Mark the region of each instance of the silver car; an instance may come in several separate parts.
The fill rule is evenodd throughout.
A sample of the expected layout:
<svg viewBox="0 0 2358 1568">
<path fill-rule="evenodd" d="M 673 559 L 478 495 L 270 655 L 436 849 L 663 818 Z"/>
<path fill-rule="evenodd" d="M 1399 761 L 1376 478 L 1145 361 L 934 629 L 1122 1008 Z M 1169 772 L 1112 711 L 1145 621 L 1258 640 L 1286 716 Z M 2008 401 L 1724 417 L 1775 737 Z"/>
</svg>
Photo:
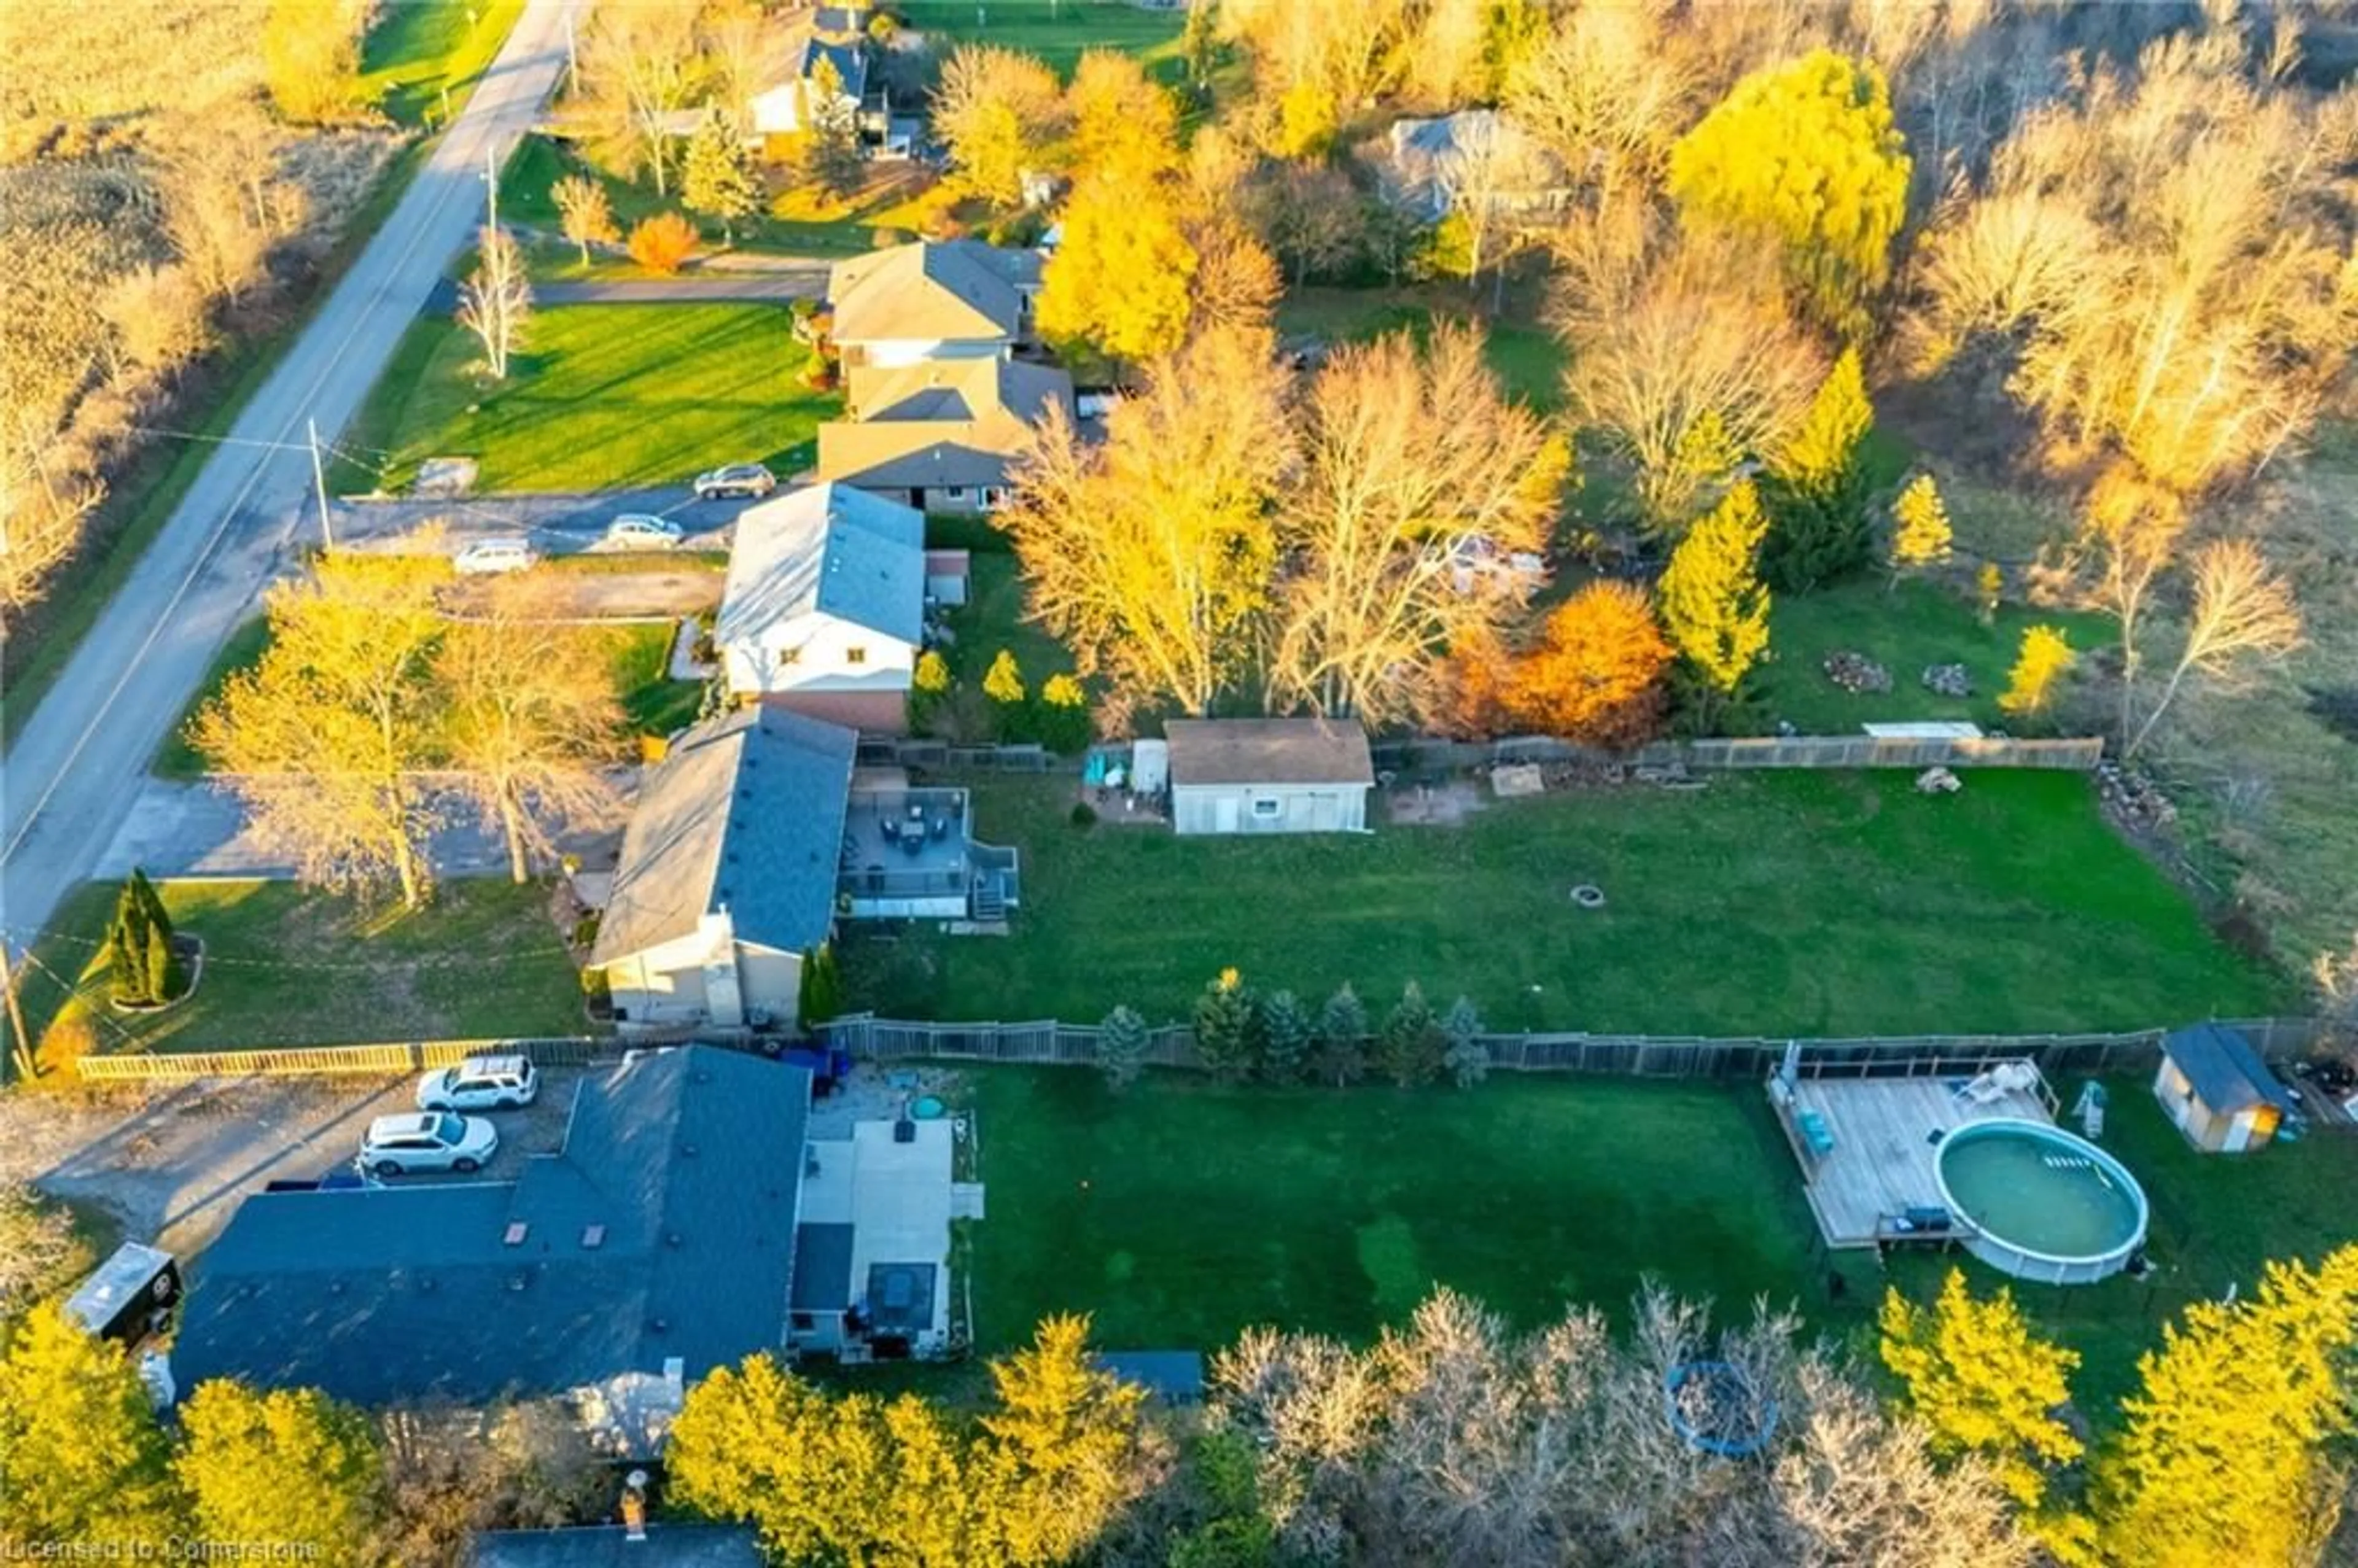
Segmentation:
<svg viewBox="0 0 2358 1568">
<path fill-rule="evenodd" d="M 700 473 L 693 482 L 694 492 L 700 501 L 725 497 L 757 498 L 767 496 L 776 488 L 777 481 L 771 470 L 762 464 L 742 464 L 728 466 Z"/>
<path fill-rule="evenodd" d="M 356 1162 L 361 1169 L 384 1178 L 415 1173 L 448 1171 L 469 1174 L 480 1170 L 495 1153 L 499 1137 L 491 1121 L 446 1112 L 381 1116 L 371 1122 Z"/>
<path fill-rule="evenodd" d="M 643 514 L 626 514 L 616 516 L 609 524 L 603 538 L 609 546 L 624 548 L 665 548 L 677 545 L 685 533 L 680 524 L 659 516 Z"/>
<path fill-rule="evenodd" d="M 419 1081 L 414 1101 L 421 1111 L 478 1111 L 518 1108 L 535 1102 L 541 1084 L 532 1061 L 519 1054 L 472 1056 L 451 1067 L 429 1071 Z"/>
</svg>

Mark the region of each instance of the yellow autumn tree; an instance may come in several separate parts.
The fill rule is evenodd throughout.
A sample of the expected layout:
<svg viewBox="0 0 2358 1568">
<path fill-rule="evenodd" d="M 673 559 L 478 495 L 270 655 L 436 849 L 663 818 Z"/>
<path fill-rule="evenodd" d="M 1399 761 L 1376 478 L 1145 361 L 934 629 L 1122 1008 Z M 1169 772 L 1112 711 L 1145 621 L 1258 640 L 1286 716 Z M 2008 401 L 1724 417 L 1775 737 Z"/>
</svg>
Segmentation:
<svg viewBox="0 0 2358 1568">
<path fill-rule="evenodd" d="M 1066 153 L 1075 175 L 1152 180 L 1175 172 L 1181 165 L 1177 105 L 1169 92 L 1147 75 L 1138 57 L 1114 49 L 1094 48 L 1082 54 L 1065 97 L 1072 128 Z"/>
<path fill-rule="evenodd" d="M 2062 631 L 2050 625 L 2037 625 L 2025 629 L 2006 689 L 1998 698 L 1999 708 L 2010 714 L 2035 716 L 2044 712 L 2051 701 L 2056 687 L 2078 659 Z"/>
<path fill-rule="evenodd" d="M 1908 1406 L 1931 1430 L 1935 1453 L 1952 1457 L 1972 1454 L 1986 1462 L 2006 1493 L 2033 1514 L 2044 1509 L 2050 1472 L 2079 1458 L 2082 1445 L 2057 1413 L 2070 1400 L 2069 1378 L 2079 1356 L 2036 1337 L 2007 1289 L 1983 1299 L 1971 1292 L 1961 1271 L 1952 1269 L 1935 1303 L 1920 1308 L 1895 1289 L 1887 1292 L 1880 1313 L 1880 1359 L 1905 1388 Z M 2084 1533 L 2077 1526 L 2055 1533 Z"/>
<path fill-rule="evenodd" d="M 231 1380 L 205 1381 L 178 1409 L 185 1440 L 174 1468 L 189 1495 L 200 1532 L 214 1541 L 257 1540 L 305 1542 L 329 1565 L 367 1563 L 371 1538 L 386 1500 L 384 1460 L 366 1415 L 314 1390 L 254 1390 Z"/>
<path fill-rule="evenodd" d="M 1946 563 L 1953 552 L 1953 533 L 1942 499 L 1931 473 L 1919 473 L 1902 491 L 1892 505 L 1892 530 L 1887 558 L 1895 585 L 1900 574 Z"/>
<path fill-rule="evenodd" d="M 1051 149 L 1065 132 L 1065 99 L 1055 74 L 1036 57 L 996 46 L 967 44 L 950 55 L 932 98 L 931 124 L 946 148 L 959 184 L 977 197 L 1002 207 L 1014 206 L 1022 200 L 1023 173 L 1046 167 Z"/>
<path fill-rule="evenodd" d="M 1768 526 L 1755 486 L 1749 481 L 1736 484 L 1713 511 L 1694 524 L 1671 556 L 1660 584 L 1660 615 L 1674 644 L 1708 687 L 1723 695 L 1732 694 L 1768 648 L 1770 594 L 1758 577 L 1758 555 Z"/>
<path fill-rule="evenodd" d="M 2097 1464 L 2094 1483 L 2099 1542 L 2105 1560 L 2126 1568 L 2210 1568 L 2219 1563 L 2314 1563 L 2340 1518 L 2345 1481 L 2328 1447 L 2352 1433 L 2358 1390 L 2358 1246 L 2344 1246 L 2312 1268 L 2297 1260 L 2270 1263 L 2256 1290 L 2237 1302 L 2201 1301 L 2189 1307 L 2182 1324 L 2165 1325 L 2162 1346 L 2139 1359 L 2140 1389 L 2123 1401 L 2124 1429 Z"/>
<path fill-rule="evenodd" d="M 259 837 L 290 855 L 306 882 L 363 892 L 391 883 L 410 909 L 423 905 L 431 889 L 427 841 L 442 818 L 437 803 L 419 783 L 420 773 L 440 761 L 443 694 L 434 678 L 430 659 L 445 628 L 435 594 L 449 575 L 449 561 L 438 555 L 338 555 L 323 557 L 309 579 L 279 584 L 265 599 L 272 641 L 259 665 L 232 677 L 193 722 L 192 741 L 247 806 Z"/>
<path fill-rule="evenodd" d="M 1688 222 L 1748 232 L 1782 248 L 1789 278 L 1823 324 L 1854 337 L 1865 324 L 1866 301 L 1888 278 L 1891 245 L 1903 222 L 1910 168 L 1882 73 L 1875 65 L 1822 49 L 1745 77 L 1671 152 L 1670 189 Z"/>
<path fill-rule="evenodd" d="M 1116 177 L 1086 178 L 1063 211 L 1061 241 L 1044 270 L 1036 312 L 1042 336 L 1059 345 L 1085 343 L 1115 359 L 1139 361 L 1155 358 L 1176 347 L 1185 334 L 1193 306 L 1191 286 L 1199 260 L 1185 231 L 1177 194 L 1168 181 Z"/>
</svg>

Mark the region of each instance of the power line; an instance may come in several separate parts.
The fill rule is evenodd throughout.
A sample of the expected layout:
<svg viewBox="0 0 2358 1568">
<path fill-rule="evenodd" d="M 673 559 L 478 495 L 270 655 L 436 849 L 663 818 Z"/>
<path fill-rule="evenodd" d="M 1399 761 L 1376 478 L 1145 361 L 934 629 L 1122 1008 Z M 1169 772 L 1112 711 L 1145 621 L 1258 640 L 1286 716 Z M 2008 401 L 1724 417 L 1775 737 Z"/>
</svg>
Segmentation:
<svg viewBox="0 0 2358 1568">
<path fill-rule="evenodd" d="M 248 958 L 218 955 L 207 948 L 204 965 L 265 969 L 346 973 L 381 971 L 390 966 L 385 958 L 365 961 L 311 960 L 287 958 Z M 407 960 L 430 968 L 489 967 L 526 959 L 571 956 L 569 948 L 560 946 L 485 952 L 471 948 L 458 954 L 422 956 Z M 33 940 L 42 940 L 92 951 L 103 949 L 105 943 L 81 934 L 49 927 L 32 928 L 0 928 L 0 936 L 16 944 L 27 958 L 70 991 L 75 987 L 31 955 Z"/>
</svg>

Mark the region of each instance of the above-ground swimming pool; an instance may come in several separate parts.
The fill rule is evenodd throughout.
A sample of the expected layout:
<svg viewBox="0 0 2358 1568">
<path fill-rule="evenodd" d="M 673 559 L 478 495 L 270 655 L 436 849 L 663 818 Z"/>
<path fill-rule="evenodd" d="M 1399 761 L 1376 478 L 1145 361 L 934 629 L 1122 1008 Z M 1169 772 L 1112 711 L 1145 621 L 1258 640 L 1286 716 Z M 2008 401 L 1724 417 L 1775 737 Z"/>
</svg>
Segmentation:
<svg viewBox="0 0 2358 1568">
<path fill-rule="evenodd" d="M 2121 1270 L 2145 1241 L 2149 1213 L 2146 1195 L 2127 1170 L 2104 1150 L 2066 1131 L 2026 1119 L 1997 1119 L 1971 1123 L 1952 1132 L 1940 1146 L 1935 1171 L 1947 1206 L 1973 1225 L 1965 1245 L 1981 1260 L 2017 1277 L 2055 1283 L 2086 1282 L 2103 1279 Z"/>
</svg>

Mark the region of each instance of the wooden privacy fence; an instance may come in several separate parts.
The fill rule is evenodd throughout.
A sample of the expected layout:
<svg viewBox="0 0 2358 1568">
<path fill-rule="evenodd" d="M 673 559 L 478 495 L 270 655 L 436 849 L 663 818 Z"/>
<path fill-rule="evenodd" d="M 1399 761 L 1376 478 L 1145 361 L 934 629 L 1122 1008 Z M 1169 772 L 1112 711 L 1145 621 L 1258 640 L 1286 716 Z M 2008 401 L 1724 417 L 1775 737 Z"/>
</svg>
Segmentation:
<svg viewBox="0 0 2358 1568">
<path fill-rule="evenodd" d="M 454 1065 L 473 1054 L 522 1053 L 541 1065 L 579 1065 L 617 1049 L 614 1041 L 578 1036 L 529 1039 L 480 1039 L 236 1051 L 83 1056 L 75 1062 L 76 1072 L 85 1081 L 182 1081 L 220 1076 L 392 1076 Z"/>
<path fill-rule="evenodd" d="M 2143 1072 L 2156 1066 L 2167 1029 L 2139 1031 L 2065 1034 L 1872 1037 L 1793 1040 L 1761 1037 L 1670 1037 L 1579 1033 L 1487 1033 L 1478 1037 L 1495 1070 L 1690 1078 L 1765 1078 L 1797 1044 L 1806 1076 L 1970 1076 L 1999 1060 L 2029 1057 L 2049 1076 Z M 922 1058 L 1039 1065 L 1094 1065 L 1100 1028 L 1050 1020 L 1014 1023 L 905 1022 L 855 1016 L 823 1024 L 818 1031 L 829 1044 L 873 1061 Z M 2274 1061 L 2297 1056 L 2315 1040 L 2318 1025 L 2309 1018 L 2222 1021 L 2246 1034 L 2263 1055 Z M 1189 1027 L 1168 1024 L 1151 1032 L 1146 1062 L 1162 1067 L 1201 1068 Z"/>
<path fill-rule="evenodd" d="M 1861 735 L 1739 738 L 1658 742 L 1626 753 L 1601 750 L 1551 737 L 1511 737 L 1486 742 L 1462 742 L 1426 738 L 1378 743 L 1372 750 L 1377 767 L 1396 772 L 1452 770 L 1520 762 L 1669 770 L 1840 769 L 2007 768 L 2089 772 L 2102 760 L 2102 738 L 2019 739 L 1995 737 L 1920 738 Z"/>
</svg>

